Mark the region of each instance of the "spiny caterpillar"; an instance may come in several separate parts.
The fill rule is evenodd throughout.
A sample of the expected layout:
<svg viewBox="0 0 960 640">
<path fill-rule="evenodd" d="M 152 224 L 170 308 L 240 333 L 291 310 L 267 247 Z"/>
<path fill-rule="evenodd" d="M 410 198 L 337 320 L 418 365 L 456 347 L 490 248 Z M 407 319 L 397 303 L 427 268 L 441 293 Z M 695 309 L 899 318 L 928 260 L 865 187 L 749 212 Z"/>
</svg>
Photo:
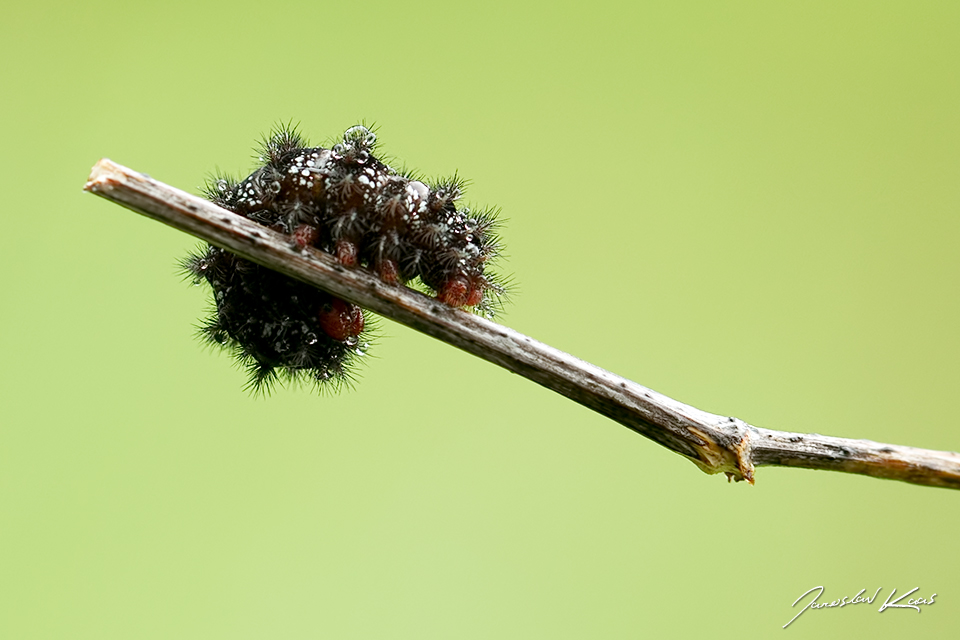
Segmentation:
<svg viewBox="0 0 960 640">
<path fill-rule="evenodd" d="M 484 269 L 501 251 L 494 233 L 496 210 L 473 211 L 456 205 L 465 183 L 456 177 L 426 184 L 405 171 L 398 172 L 373 155 L 377 136 L 364 125 L 349 128 L 332 148 L 310 147 L 293 127 L 281 127 L 260 145 L 258 160 L 262 165 L 241 182 L 222 175 L 207 183 L 204 196 L 220 206 L 290 237 L 298 248 L 310 246 L 333 254 L 343 266 L 372 269 L 385 282 L 400 284 L 419 282 L 440 301 L 455 307 L 473 307 L 490 317 L 505 292 L 504 285 Z M 277 380 L 306 381 L 337 387 L 351 380 L 351 367 L 367 347 L 365 327 L 369 324 L 361 308 L 208 244 L 181 262 L 185 274 L 196 284 L 206 280 L 215 294 L 210 316 L 198 329 L 202 339 L 230 350 L 250 375 L 248 387 L 255 392 L 266 392 Z"/>
</svg>

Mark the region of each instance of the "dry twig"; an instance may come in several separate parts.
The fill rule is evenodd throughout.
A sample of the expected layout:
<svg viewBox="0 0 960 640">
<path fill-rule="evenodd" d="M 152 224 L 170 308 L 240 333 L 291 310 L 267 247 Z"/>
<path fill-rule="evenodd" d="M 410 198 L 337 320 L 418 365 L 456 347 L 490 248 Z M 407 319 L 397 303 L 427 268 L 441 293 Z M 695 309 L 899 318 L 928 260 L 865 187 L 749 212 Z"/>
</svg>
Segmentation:
<svg viewBox="0 0 960 640">
<path fill-rule="evenodd" d="M 754 467 L 775 465 L 839 471 L 960 490 L 960 454 L 827 436 L 776 431 L 755 427 L 735 418 L 714 415 L 679 402 L 574 357 L 503 326 L 446 305 L 405 287 L 386 284 L 364 269 L 346 269 L 330 256 L 312 249 L 299 251 L 289 238 L 206 201 L 103 158 L 94 168 L 84 189 L 282 273 L 314 285 L 344 299 L 448 343 L 530 379 L 608 417 L 690 459 L 708 474 L 723 472 L 730 478 L 754 482 Z"/>
</svg>

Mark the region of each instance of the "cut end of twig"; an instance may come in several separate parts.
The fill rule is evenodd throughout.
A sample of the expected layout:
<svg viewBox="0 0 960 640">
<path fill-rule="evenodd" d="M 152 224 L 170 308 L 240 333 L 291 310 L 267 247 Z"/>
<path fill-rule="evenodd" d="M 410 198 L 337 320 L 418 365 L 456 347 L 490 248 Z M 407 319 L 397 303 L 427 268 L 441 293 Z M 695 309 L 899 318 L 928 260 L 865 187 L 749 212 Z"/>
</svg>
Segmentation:
<svg viewBox="0 0 960 640">
<path fill-rule="evenodd" d="M 83 188 L 84 191 L 96 193 L 105 187 L 116 183 L 118 165 L 107 158 L 101 158 L 92 168 L 89 177 Z"/>
</svg>

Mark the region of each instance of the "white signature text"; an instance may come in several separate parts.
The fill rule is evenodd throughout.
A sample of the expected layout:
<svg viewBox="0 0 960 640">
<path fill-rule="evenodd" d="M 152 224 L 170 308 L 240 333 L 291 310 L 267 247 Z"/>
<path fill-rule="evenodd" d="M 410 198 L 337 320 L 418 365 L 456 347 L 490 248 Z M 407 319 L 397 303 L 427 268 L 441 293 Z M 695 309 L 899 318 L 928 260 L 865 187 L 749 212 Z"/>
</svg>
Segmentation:
<svg viewBox="0 0 960 640">
<path fill-rule="evenodd" d="M 802 614 L 809 609 L 835 608 L 864 603 L 873 604 L 883 587 L 878 588 L 872 597 L 864 597 L 865 589 L 861 589 L 853 598 L 844 597 L 830 602 L 819 603 L 818 599 L 822 596 L 824 589 L 823 585 L 811 589 L 802 594 L 792 605 L 794 607 L 810 594 L 816 592 L 813 597 L 783 628 L 787 627 L 791 624 Z M 918 590 L 920 587 L 916 587 L 893 600 L 897 591 L 895 587 L 877 611 L 882 612 L 887 609 L 897 608 L 902 609 L 913 609 L 920 613 L 920 606 L 933 604 L 937 594 L 933 593 L 929 598 L 916 597 L 908 599 L 905 604 L 900 602 Z"/>
</svg>

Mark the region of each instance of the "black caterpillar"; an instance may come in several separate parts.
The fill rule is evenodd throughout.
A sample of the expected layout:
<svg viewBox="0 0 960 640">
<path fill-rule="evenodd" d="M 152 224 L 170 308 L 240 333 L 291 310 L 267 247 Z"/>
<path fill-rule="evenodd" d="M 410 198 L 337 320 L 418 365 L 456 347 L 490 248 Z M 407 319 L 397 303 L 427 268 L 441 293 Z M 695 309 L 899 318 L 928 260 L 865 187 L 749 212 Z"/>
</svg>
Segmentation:
<svg viewBox="0 0 960 640">
<path fill-rule="evenodd" d="M 341 141 L 330 149 L 309 146 L 293 127 L 282 127 L 262 143 L 258 160 L 263 164 L 241 182 L 220 175 L 205 187 L 205 196 L 216 204 L 289 236 L 298 247 L 312 246 L 331 253 L 345 266 L 371 269 L 385 282 L 403 284 L 418 281 L 441 301 L 452 306 L 475 308 L 489 316 L 498 308 L 506 287 L 484 269 L 501 251 L 495 234 L 496 210 L 474 212 L 456 205 L 465 183 L 456 177 L 427 185 L 406 172 L 398 172 L 373 155 L 377 136 L 360 124 L 346 130 Z M 185 273 L 197 284 L 205 280 L 214 290 L 213 310 L 198 332 L 205 340 L 231 350 L 250 375 L 249 388 L 256 392 L 266 391 L 280 379 L 338 386 L 351 380 L 351 364 L 365 352 L 367 319 L 362 309 L 301 282 L 276 273 L 208 244 L 181 262 Z"/>
</svg>

